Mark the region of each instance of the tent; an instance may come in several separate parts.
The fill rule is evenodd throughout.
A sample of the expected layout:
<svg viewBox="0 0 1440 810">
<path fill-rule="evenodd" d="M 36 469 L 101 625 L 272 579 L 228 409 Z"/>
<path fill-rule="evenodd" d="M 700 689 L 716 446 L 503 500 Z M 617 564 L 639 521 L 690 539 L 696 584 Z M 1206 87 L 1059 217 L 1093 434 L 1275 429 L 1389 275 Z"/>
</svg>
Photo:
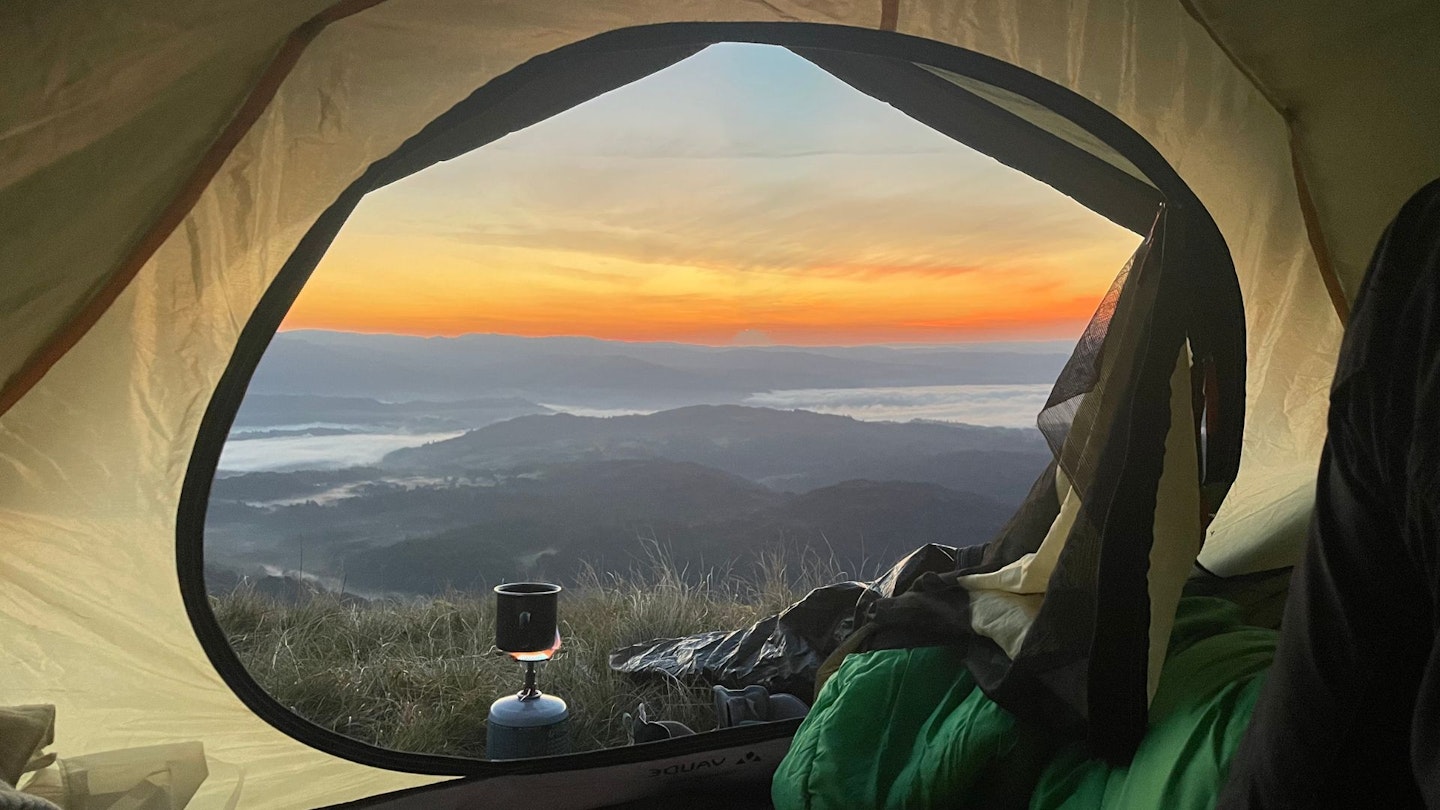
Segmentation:
<svg viewBox="0 0 1440 810">
<path fill-rule="evenodd" d="M 1286 567 L 1295 557 L 1308 512 L 1331 372 L 1347 309 L 1375 240 L 1400 203 L 1440 170 L 1431 138 L 1440 127 L 1440 9 L 1426 2 L 1245 4 L 1228 0 L 1075 1 L 1020 0 L 652 3 L 469 3 L 452 0 L 319 0 L 185 4 L 127 0 L 103 4 L 14 2 L 0 9 L 0 269 L 0 548 L 0 704 L 55 704 L 57 748 L 66 754 L 203 740 L 207 773 L 192 808 L 508 806 L 542 793 L 550 806 L 597 807 L 653 793 L 703 760 L 777 760 L 785 737 L 744 727 L 652 748 L 597 752 L 556 762 L 468 763 L 347 748 L 262 719 L 216 668 L 176 573 L 187 570 L 185 479 L 200 474 L 206 416 L 249 332 L 264 331 L 267 298 L 282 300 L 305 275 L 283 269 L 324 246 L 324 225 L 371 187 L 655 70 L 706 43 L 735 39 L 792 46 L 856 86 L 872 83 L 903 109 L 915 67 L 959 90 L 973 114 L 935 127 L 987 122 L 968 134 L 1003 149 L 1007 130 L 1049 143 L 1071 159 L 1024 167 L 1124 225 L 1153 193 L 1203 210 L 1228 248 L 1244 301 L 1247 359 L 1244 449 L 1237 478 L 1206 537 L 1199 563 L 1220 577 Z"/>
</svg>

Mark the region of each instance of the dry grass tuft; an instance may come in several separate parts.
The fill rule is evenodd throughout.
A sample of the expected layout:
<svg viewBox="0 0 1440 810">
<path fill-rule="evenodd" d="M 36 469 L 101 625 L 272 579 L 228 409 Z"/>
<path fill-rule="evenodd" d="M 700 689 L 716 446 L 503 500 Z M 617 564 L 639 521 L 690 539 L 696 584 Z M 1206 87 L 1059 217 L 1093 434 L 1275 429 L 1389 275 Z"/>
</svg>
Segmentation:
<svg viewBox="0 0 1440 810">
<path fill-rule="evenodd" d="M 217 618 L 251 675 L 278 701 L 306 719 L 351 737 L 388 749 L 479 758 L 485 757 L 485 717 L 492 700 L 519 689 L 522 667 L 494 649 L 494 601 L 489 595 L 455 593 L 427 602 L 379 601 L 359 606 L 322 593 L 299 605 L 285 605 L 243 587 L 211 601 Z M 644 567 L 623 575 L 589 572 L 563 593 L 560 608 L 563 648 L 540 671 L 541 688 L 565 698 L 570 707 L 572 746 L 579 751 L 627 744 L 622 714 L 644 701 L 655 718 L 678 720 L 700 731 L 715 726 L 709 686 L 656 680 L 639 682 L 608 669 L 609 650 L 651 639 L 742 628 L 797 601 L 812 588 L 846 578 L 834 563 L 811 553 L 797 569 L 788 568 L 780 554 L 761 561 L 753 580 L 714 570 L 698 574 L 679 570 L 657 546 Z"/>
</svg>

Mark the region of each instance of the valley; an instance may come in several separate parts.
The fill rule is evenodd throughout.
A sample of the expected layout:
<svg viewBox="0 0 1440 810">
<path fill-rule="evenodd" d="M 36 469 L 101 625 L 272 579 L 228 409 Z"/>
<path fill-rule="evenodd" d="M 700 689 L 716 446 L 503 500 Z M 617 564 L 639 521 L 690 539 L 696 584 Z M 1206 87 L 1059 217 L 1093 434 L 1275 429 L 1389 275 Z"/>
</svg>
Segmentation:
<svg viewBox="0 0 1440 810">
<path fill-rule="evenodd" d="M 437 398 L 446 387 L 445 362 L 403 357 L 418 342 L 444 357 L 454 345 L 382 336 L 340 336 L 318 342 L 339 357 L 306 378 L 313 381 L 341 367 L 355 374 L 350 395 L 320 394 L 277 385 L 268 354 L 239 413 L 211 492 L 206 530 L 206 559 L 215 588 L 232 587 L 239 578 L 285 575 L 325 589 L 372 596 L 432 596 L 454 590 L 475 591 L 520 578 L 568 583 L 583 575 L 643 569 L 658 554 L 691 574 L 749 577 L 761 563 L 795 565 L 817 556 L 851 576 L 864 577 L 925 542 L 962 546 L 986 542 L 1009 518 L 1051 456 L 1037 429 L 928 420 L 895 421 L 737 403 L 758 393 L 743 375 L 795 364 L 797 351 L 746 350 L 709 364 L 738 381 L 718 402 L 656 408 L 668 395 L 629 380 L 630 400 L 606 398 L 595 389 L 604 374 L 577 383 L 567 394 L 519 385 L 486 394 L 450 386 L 464 398 L 415 400 L 377 395 L 390 364 L 409 362 L 412 392 Z M 961 353 L 862 347 L 825 354 L 808 381 L 842 385 L 853 399 L 872 395 L 857 382 L 947 383 Z M 638 363 L 691 361 L 718 351 L 630 344 L 612 348 Z M 974 352 L 966 361 L 1032 396 L 1032 369 L 997 377 L 1005 361 Z M 563 339 L 523 342 L 489 336 L 522 348 L 535 367 L 553 371 L 544 351 Z M 594 404 L 566 413 L 545 401 L 558 398 Z M 1051 354 L 1019 352 L 1037 363 L 1056 364 Z M 570 341 L 576 351 L 603 341 Z"/>
</svg>

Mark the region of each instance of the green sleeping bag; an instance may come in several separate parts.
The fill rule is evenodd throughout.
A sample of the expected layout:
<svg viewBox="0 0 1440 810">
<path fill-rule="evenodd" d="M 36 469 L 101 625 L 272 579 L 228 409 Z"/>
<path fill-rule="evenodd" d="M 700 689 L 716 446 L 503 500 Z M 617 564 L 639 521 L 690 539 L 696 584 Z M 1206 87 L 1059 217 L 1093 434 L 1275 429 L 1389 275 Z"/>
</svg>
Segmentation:
<svg viewBox="0 0 1440 810">
<path fill-rule="evenodd" d="M 991 808 L 1028 806 L 1037 810 L 1106 808 L 1211 808 L 1273 655 L 1276 632 L 1241 625 L 1237 606 L 1219 598 L 1188 597 L 1180 601 L 1166 662 L 1150 712 L 1150 728 L 1130 766 L 1114 768 L 1087 758 L 1078 744 L 1063 745 L 1042 730 L 1022 724 L 978 691 L 953 648 L 937 647 L 880 651 L 850 655 L 823 688 L 774 778 L 771 797 L 778 810 L 846 808 Z"/>
</svg>

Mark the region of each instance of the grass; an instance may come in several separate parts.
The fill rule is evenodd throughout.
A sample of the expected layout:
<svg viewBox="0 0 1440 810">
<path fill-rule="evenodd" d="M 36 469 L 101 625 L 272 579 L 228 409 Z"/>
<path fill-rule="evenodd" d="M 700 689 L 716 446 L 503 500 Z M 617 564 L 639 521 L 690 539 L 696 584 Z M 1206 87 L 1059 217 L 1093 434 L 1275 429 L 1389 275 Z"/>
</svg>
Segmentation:
<svg viewBox="0 0 1440 810">
<path fill-rule="evenodd" d="M 519 690 L 523 667 L 494 649 L 494 600 L 490 595 L 455 593 L 427 602 L 381 601 L 357 605 L 323 593 L 297 605 L 284 605 L 243 586 L 225 596 L 211 598 L 216 617 L 252 676 L 279 702 L 310 721 L 350 737 L 388 749 L 479 758 L 485 757 L 485 718 L 492 700 Z M 607 656 L 612 649 L 652 639 L 743 628 L 796 602 L 812 588 L 846 578 L 834 562 L 809 553 L 797 569 L 778 554 L 762 560 L 753 579 L 715 571 L 695 575 L 679 569 L 656 548 L 647 564 L 623 575 L 590 572 L 560 595 L 561 650 L 540 671 L 541 690 L 564 697 L 570 708 L 572 749 L 580 751 L 628 744 L 623 714 L 646 702 L 652 719 L 680 720 L 698 731 L 714 728 L 712 697 L 708 685 L 652 679 L 640 680 L 610 671 Z"/>
</svg>

